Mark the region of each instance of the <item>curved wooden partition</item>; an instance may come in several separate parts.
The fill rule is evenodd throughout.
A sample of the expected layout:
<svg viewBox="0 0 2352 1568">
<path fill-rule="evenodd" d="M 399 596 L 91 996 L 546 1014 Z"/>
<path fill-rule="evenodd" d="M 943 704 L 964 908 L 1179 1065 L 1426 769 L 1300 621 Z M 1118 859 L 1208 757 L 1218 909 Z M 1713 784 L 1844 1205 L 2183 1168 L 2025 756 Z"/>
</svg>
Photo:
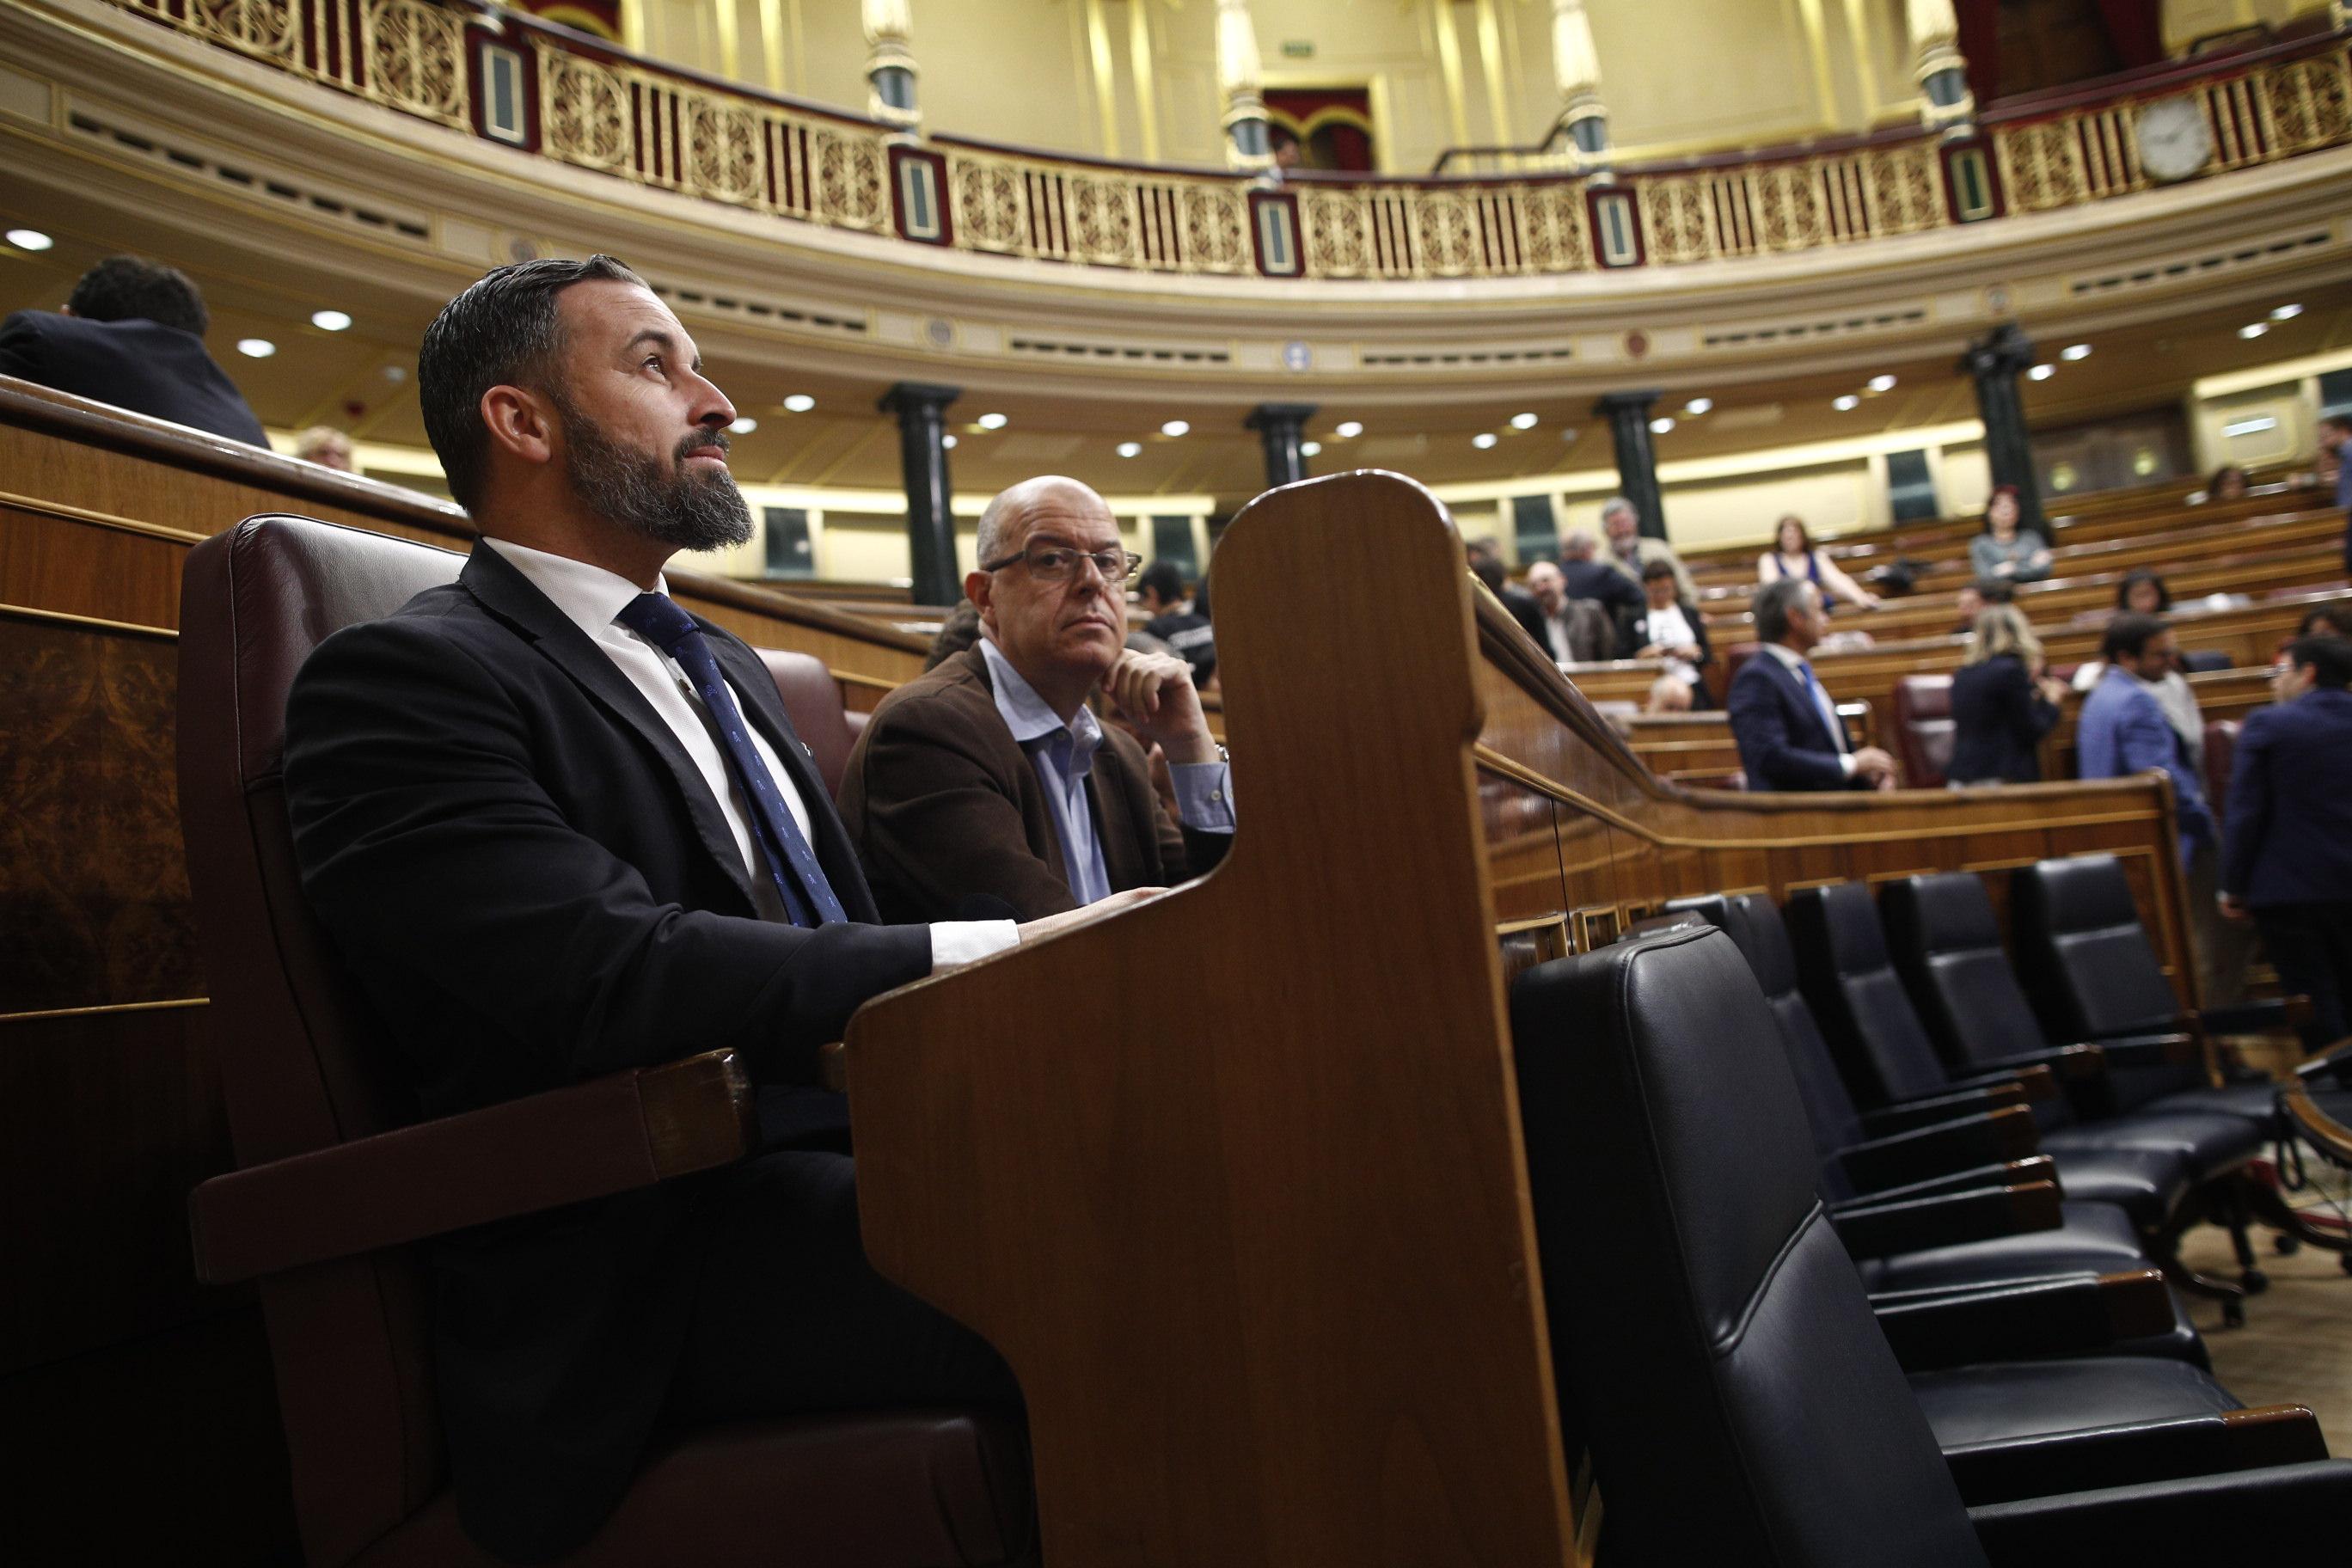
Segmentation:
<svg viewBox="0 0 2352 1568">
<path fill-rule="evenodd" d="M 1215 575 L 1225 714 L 1244 823 L 1223 866 L 1154 903 L 877 999 L 853 1020 L 847 1048 L 866 1247 L 882 1269 L 981 1331 L 1011 1360 L 1029 1402 L 1045 1559 L 1059 1567 L 1520 1568 L 1575 1562 L 1574 1435 L 1560 1431 L 1526 1184 L 1503 983 L 1518 963 L 1608 941 L 1669 895 L 2016 864 L 2086 848 L 2125 855 L 2177 973 L 2185 974 L 2169 794 L 2156 779 L 1984 793 L 1775 797 L 1684 793 L 1655 781 L 1495 602 L 1473 592 L 1448 516 L 1423 489 L 1392 475 L 1367 471 L 1286 486 L 1247 507 L 1221 542 Z M 1383 605 L 1382 636 L 1362 637 L 1363 604 Z"/>
</svg>

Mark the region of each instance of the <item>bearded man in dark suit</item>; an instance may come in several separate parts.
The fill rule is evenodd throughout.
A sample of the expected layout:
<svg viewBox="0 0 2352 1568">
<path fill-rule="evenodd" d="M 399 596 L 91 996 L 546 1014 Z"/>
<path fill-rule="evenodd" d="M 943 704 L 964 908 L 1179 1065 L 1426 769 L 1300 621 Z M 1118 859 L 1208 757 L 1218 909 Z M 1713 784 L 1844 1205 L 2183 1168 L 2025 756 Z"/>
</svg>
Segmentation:
<svg viewBox="0 0 2352 1568">
<path fill-rule="evenodd" d="M 814 768 L 752 650 L 669 600 L 661 571 L 674 552 L 744 542 L 751 523 L 726 462 L 731 407 L 671 310 L 619 262 L 602 257 L 500 268 L 451 302 L 425 334 L 417 377 L 429 437 L 482 535 L 458 581 L 322 643 L 296 679 L 288 710 L 285 782 L 303 886 L 431 1116 L 467 1110 L 618 1070 L 731 1047 L 759 1082 L 764 1152 L 738 1165 L 483 1228 L 436 1247 L 436 1371 L 461 1521 L 482 1546 L 516 1560 L 549 1560 L 583 1543 L 614 1505 L 656 1428 L 810 1410 L 1017 1402 L 1010 1372 L 980 1339 L 875 1274 L 859 1247 L 845 1101 L 819 1086 L 818 1053 L 869 996 L 1070 922 L 883 925 Z"/>
</svg>

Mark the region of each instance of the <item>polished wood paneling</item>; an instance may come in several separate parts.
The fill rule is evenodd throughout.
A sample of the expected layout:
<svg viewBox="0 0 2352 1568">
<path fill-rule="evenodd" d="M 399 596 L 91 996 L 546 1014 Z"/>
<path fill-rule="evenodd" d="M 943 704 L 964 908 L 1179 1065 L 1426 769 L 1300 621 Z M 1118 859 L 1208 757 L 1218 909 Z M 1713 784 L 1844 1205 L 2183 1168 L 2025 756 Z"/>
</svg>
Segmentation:
<svg viewBox="0 0 2352 1568">
<path fill-rule="evenodd" d="M 6 780 L 10 808 L 0 819 L 0 912 L 8 938 L 0 947 L 0 1014 L 197 996 L 204 994 L 176 808 L 173 751 L 176 643 L 165 637 L 0 610 L 0 777 Z"/>
</svg>

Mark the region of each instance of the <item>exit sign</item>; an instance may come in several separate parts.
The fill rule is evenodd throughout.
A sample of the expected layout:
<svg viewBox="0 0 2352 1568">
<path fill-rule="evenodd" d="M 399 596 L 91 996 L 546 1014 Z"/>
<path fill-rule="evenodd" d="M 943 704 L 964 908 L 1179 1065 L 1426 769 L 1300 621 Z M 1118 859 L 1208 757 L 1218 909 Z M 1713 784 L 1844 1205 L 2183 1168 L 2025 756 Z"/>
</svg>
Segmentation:
<svg viewBox="0 0 2352 1568">
<path fill-rule="evenodd" d="M 1310 40 L 1285 40 L 1279 47 L 1283 57 L 1288 58 L 1312 58 L 1315 53 L 1315 44 Z"/>
</svg>

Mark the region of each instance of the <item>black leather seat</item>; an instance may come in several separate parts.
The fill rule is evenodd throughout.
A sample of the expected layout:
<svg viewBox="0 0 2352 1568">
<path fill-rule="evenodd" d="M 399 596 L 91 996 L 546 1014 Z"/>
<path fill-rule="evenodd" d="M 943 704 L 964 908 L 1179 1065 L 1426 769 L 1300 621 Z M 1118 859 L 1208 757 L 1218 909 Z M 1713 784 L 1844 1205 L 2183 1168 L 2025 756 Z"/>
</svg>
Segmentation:
<svg viewBox="0 0 2352 1568">
<path fill-rule="evenodd" d="M 1687 929 L 1652 934 L 1530 970 L 1514 984 L 1511 1011 L 1531 1191 L 1564 1424 L 1590 1444 L 1602 1509 L 1598 1557 L 1615 1565 L 1765 1562 L 1827 1568 L 1957 1568 L 2062 1562 L 2089 1541 L 2099 1557 L 2189 1563 L 2259 1539 L 2275 1552 L 2328 1551 L 2352 1511 L 2352 1466 L 2325 1462 L 2315 1426 L 2291 1456 L 2306 1461 L 2221 1478 L 2159 1439 L 2174 1427 L 2229 1435 L 2210 1404 L 2163 1427 L 2083 1430 L 2021 1445 L 1969 1444 L 1967 1468 L 1945 1458 L 1814 1192 L 1815 1164 L 1794 1083 L 1780 1052 L 1709 1048 L 1773 1032 L 1759 990 L 1727 937 Z M 2221 1399 L 2185 1365 L 2142 1360 L 2086 1372 L 2059 1371 L 2078 1397 L 2126 1404 Z M 1989 1372 L 1947 1391 L 1976 1431 L 2011 1394 Z M 1591 1257 L 1610 1258 L 1616 1284 L 1602 1291 L 1578 1270 Z M 2108 1485 L 2123 1451 L 2145 1485 Z M 2085 1404 L 2065 1416 L 2087 1429 L 2106 1413 Z M 2168 1504 L 2173 1490 L 2195 1495 L 2194 1510 Z"/>
<path fill-rule="evenodd" d="M 2023 1104 L 2023 1096 L 1998 1097 L 1981 1089 L 1911 1102 L 1904 1109 L 1939 1120 L 1900 1119 L 1906 1131 L 1889 1133 L 1857 1109 L 1839 1075 L 1797 982 L 1794 957 L 1778 911 L 1765 896 L 1750 893 L 1676 899 L 1666 907 L 1698 915 L 1729 935 L 1754 975 L 1777 1026 L 1819 1156 L 1818 1189 L 1833 1208 L 1863 1197 L 1849 1169 L 1849 1157 L 1951 1122 L 1946 1119 L 1977 1116 L 1989 1105 Z M 1874 1293 L 1978 1287 L 1997 1281 L 2079 1272 L 2101 1273 L 2143 1266 L 2148 1261 L 2130 1217 L 2112 1204 L 2071 1200 L 2062 1203 L 2058 1227 L 1864 1257 L 1848 1243 L 1866 1288 Z M 2176 1300 L 2172 1330 L 2118 1347 L 2209 1365 L 2205 1347 Z M 1952 1173 L 1979 1185 L 2004 1180 L 2000 1167 L 1979 1167 Z M 1867 1195 L 1884 1197 L 1951 1187 L 1931 1181 Z"/>
</svg>

